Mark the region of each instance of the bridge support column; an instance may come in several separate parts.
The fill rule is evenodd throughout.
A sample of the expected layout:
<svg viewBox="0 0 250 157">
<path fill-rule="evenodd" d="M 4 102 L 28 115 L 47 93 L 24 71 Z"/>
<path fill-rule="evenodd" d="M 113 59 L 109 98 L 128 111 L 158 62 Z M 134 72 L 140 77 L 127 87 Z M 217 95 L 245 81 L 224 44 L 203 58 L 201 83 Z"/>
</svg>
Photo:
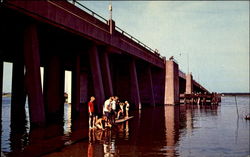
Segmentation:
<svg viewBox="0 0 250 157">
<path fill-rule="evenodd" d="M 165 77 L 165 70 L 156 68 L 153 68 L 152 66 L 151 70 L 153 71 L 151 71 L 153 86 L 153 90 L 155 102 L 155 104 L 160 104 L 160 105 L 164 104 L 164 99 Z"/>
<path fill-rule="evenodd" d="M 18 128 L 21 126 L 19 125 L 24 125 L 25 119 L 25 106 L 26 96 L 24 82 L 24 65 L 23 60 L 21 56 L 20 56 L 13 62 L 12 77 L 12 86 L 11 109 L 11 128 L 15 130 L 14 128 Z"/>
<path fill-rule="evenodd" d="M 147 104 L 153 106 L 155 106 L 155 101 L 153 89 L 153 84 L 152 79 L 151 68 L 148 64 L 147 66 L 142 65 L 144 66 L 137 69 L 138 71 L 138 77 L 139 91 L 142 105 L 143 104 Z"/>
<path fill-rule="evenodd" d="M 149 90 L 151 99 L 151 103 L 149 103 L 153 106 L 155 106 L 155 100 L 153 88 L 153 82 L 152 78 L 151 67 L 149 66 L 148 65 L 147 70 L 149 81 Z"/>
<path fill-rule="evenodd" d="M 97 48 L 97 46 L 93 44 L 90 48 L 89 50 L 89 54 L 91 70 L 92 74 L 94 89 L 95 96 L 96 98 L 96 102 L 99 114 L 100 113 L 102 113 L 102 107 L 105 100 L 105 98 L 103 84 L 101 71 L 99 59 L 99 54 Z"/>
<path fill-rule="evenodd" d="M 178 64 L 173 61 L 167 59 L 165 67 L 166 65 L 165 71 L 166 69 L 165 82 L 165 89 L 164 104 L 174 105 L 179 104 L 179 73 Z"/>
<path fill-rule="evenodd" d="M 88 73 L 86 72 L 81 72 L 80 77 L 80 103 L 87 103 L 89 101 L 88 94 L 89 90 L 88 92 L 88 82 L 89 84 L 88 79 Z"/>
<path fill-rule="evenodd" d="M 186 94 L 192 94 L 193 90 L 193 79 L 192 74 L 187 74 L 186 77 Z"/>
<path fill-rule="evenodd" d="M 139 88 L 137 76 L 136 67 L 135 61 L 133 58 L 130 62 L 130 86 L 131 100 L 134 105 L 135 103 L 135 108 L 137 109 L 141 109 L 141 103 L 139 91 Z"/>
<path fill-rule="evenodd" d="M 106 52 L 103 52 L 100 59 L 101 59 L 102 77 L 103 79 L 104 90 L 106 98 L 112 96 L 113 96 L 113 88 L 111 76 L 110 70 L 110 66 L 109 61 L 108 52 L 104 51 Z"/>
<path fill-rule="evenodd" d="M 79 114 L 80 112 L 80 55 L 76 55 L 78 56 L 75 56 L 73 64 L 74 64 L 72 72 L 72 111 L 73 115 Z"/>
<path fill-rule="evenodd" d="M 56 121 L 60 122 L 63 118 L 63 112 L 64 106 L 63 108 L 64 100 L 64 70 L 61 62 L 59 57 L 57 56 L 49 56 L 46 60 L 47 62 L 45 67 L 44 68 L 44 100 L 46 108 L 46 114 L 47 118 L 46 118 L 49 123 L 52 119 L 52 121 Z"/>
<path fill-rule="evenodd" d="M 29 107 L 30 111 L 30 121 L 32 125 L 32 126 L 37 125 L 41 125 L 45 123 L 45 113 L 43 97 L 41 84 L 40 67 L 39 45 L 39 43 L 36 25 L 32 24 L 28 26 L 27 25 L 24 36 L 24 58 L 26 70 L 25 78 L 25 82 L 28 96 Z"/>
</svg>

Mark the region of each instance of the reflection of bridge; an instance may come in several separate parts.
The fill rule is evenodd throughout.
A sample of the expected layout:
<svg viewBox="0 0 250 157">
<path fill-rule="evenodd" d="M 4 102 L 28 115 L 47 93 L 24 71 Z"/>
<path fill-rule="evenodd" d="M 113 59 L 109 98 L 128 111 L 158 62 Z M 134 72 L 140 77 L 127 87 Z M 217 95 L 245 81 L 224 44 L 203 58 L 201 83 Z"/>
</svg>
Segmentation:
<svg viewBox="0 0 250 157">
<path fill-rule="evenodd" d="M 209 92 L 198 83 L 192 79 L 192 75 L 186 75 L 179 71 L 178 65 L 173 61 L 166 60 L 144 44 L 119 28 L 115 26 L 115 22 L 111 20 L 98 19 L 94 16 L 87 13 L 66 1 L 20 1 L 4 1 L 1 3 L 0 14 L 1 21 L 0 30 L 0 54 L 1 52 L 0 72 L 1 76 L 3 71 L 3 61 L 13 62 L 12 97 L 11 112 L 13 121 L 18 120 L 24 112 L 25 97 L 27 93 L 30 110 L 30 121 L 34 124 L 39 124 L 56 117 L 62 117 L 63 114 L 65 70 L 72 71 L 72 107 L 73 115 L 81 111 L 80 99 L 84 97 L 86 101 L 92 95 L 96 95 L 99 113 L 106 97 L 113 95 L 118 95 L 121 100 L 128 100 L 133 104 L 132 108 L 141 108 L 145 104 L 153 105 L 158 104 L 179 104 L 179 93 L 205 92 Z M 42 89 L 40 71 L 40 67 L 44 67 L 44 75 L 43 92 Z"/>
</svg>

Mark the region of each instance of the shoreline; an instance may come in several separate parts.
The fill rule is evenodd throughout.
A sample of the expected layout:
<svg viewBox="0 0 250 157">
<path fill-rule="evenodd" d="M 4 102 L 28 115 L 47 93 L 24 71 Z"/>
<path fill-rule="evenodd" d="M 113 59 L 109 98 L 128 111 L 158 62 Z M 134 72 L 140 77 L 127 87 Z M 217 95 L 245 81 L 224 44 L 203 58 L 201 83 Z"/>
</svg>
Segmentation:
<svg viewBox="0 0 250 157">
<path fill-rule="evenodd" d="M 250 96 L 250 93 L 221 93 L 222 95 L 227 96 Z"/>
</svg>

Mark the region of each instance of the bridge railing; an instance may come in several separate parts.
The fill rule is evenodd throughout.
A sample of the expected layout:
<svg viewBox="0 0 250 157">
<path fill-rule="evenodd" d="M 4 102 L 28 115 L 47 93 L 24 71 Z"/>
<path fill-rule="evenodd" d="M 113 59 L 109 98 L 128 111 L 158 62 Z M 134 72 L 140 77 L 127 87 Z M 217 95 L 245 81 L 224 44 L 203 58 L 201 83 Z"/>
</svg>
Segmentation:
<svg viewBox="0 0 250 157">
<path fill-rule="evenodd" d="M 186 78 L 186 74 L 181 70 L 179 68 L 179 76 L 183 78 L 184 80 Z"/>
<path fill-rule="evenodd" d="M 123 35 L 124 35 L 138 44 L 145 48 L 150 52 L 159 57 L 162 59 L 166 58 L 165 57 L 160 55 L 157 50 L 154 50 L 139 40 L 122 29 L 120 27 L 116 26 L 115 25 L 116 30 L 122 34 Z"/>
<path fill-rule="evenodd" d="M 165 57 L 160 55 L 160 53 L 158 53 L 158 50 L 154 50 L 139 40 L 128 33 L 117 26 L 115 26 L 116 30 L 117 31 L 121 33 L 123 35 L 124 35 L 135 42 L 143 47 L 156 56 L 157 56 L 162 59 L 165 59 Z M 106 24 L 108 24 L 108 20 L 107 20 L 103 17 L 95 12 L 86 7 L 79 2 L 75 0 L 68 0 L 68 2 L 72 3 L 79 8 L 86 12 L 94 17 L 95 17 L 101 21 Z"/>
<path fill-rule="evenodd" d="M 88 13 L 94 17 L 99 19 L 101 21 L 106 24 L 108 24 L 108 20 L 107 20 L 103 17 L 95 12 L 86 7 L 79 2 L 75 0 L 73 1 L 74 0 L 69 0 L 67 1 L 72 3 L 77 7 Z"/>
</svg>

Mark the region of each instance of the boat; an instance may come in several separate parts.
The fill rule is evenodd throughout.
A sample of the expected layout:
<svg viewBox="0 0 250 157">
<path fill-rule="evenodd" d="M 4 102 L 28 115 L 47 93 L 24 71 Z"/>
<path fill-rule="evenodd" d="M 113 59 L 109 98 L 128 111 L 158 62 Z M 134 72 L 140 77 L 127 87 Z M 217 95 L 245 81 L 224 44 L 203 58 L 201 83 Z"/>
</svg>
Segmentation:
<svg viewBox="0 0 250 157">
<path fill-rule="evenodd" d="M 124 122 L 129 120 L 133 118 L 135 116 L 129 116 L 131 117 L 126 117 L 121 119 L 117 119 L 115 122 L 116 124 Z"/>
</svg>

